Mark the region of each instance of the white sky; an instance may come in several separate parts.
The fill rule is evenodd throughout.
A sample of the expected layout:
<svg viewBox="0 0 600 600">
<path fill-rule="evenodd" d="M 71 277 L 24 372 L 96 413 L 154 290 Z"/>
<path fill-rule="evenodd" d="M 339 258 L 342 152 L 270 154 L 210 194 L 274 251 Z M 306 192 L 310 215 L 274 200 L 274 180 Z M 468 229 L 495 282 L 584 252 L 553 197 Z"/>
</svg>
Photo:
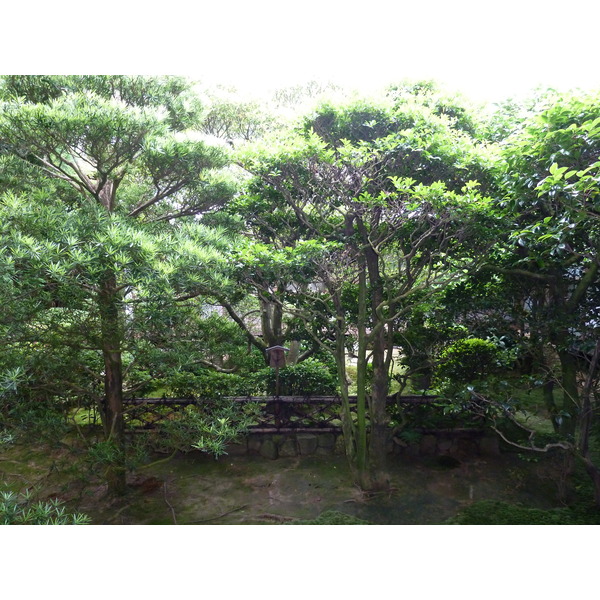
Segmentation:
<svg viewBox="0 0 600 600">
<path fill-rule="evenodd" d="M 299 2 L 260 0 L 163 1 L 155 4 L 136 0 L 107 0 L 89 6 L 75 0 L 60 0 L 4 9 L 0 43 L 0 72 L 13 74 L 36 73 L 122 73 L 181 74 L 209 82 L 222 82 L 258 92 L 315 79 L 368 90 L 407 78 L 433 78 L 476 100 L 498 100 L 528 92 L 539 85 L 567 88 L 600 89 L 599 55 L 596 30 L 600 21 L 600 4 L 595 0 L 572 0 L 565 2 L 530 0 L 422 0 L 418 2 L 374 0 L 306 0 Z"/>
</svg>

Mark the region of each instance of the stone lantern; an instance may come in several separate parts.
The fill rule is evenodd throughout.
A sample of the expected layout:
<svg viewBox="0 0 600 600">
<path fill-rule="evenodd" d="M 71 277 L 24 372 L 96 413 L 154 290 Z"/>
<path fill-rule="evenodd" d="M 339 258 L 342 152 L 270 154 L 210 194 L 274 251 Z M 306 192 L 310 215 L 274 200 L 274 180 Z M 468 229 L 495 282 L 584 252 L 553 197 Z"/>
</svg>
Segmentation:
<svg viewBox="0 0 600 600">
<path fill-rule="evenodd" d="M 289 352 L 289 349 L 279 345 L 275 345 L 266 349 L 269 357 L 269 365 L 272 367 L 277 369 L 286 366 L 286 361 L 285 352 Z"/>
</svg>

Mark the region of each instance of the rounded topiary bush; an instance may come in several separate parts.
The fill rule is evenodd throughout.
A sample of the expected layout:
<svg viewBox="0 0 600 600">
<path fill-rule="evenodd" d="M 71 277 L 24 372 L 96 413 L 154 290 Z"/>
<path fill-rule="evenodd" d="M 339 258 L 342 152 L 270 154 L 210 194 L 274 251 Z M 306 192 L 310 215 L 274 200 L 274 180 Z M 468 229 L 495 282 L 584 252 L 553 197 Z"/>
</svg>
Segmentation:
<svg viewBox="0 0 600 600">
<path fill-rule="evenodd" d="M 279 389 L 280 395 L 333 395 L 337 393 L 338 385 L 337 378 L 329 365 L 317 359 L 311 357 L 297 364 L 281 368 L 279 372 Z M 268 369 L 263 371 L 267 390 L 274 394 L 276 386 L 276 373 L 274 369 Z"/>
<path fill-rule="evenodd" d="M 456 341 L 447 347 L 441 352 L 436 370 L 436 379 L 441 380 L 447 380 L 457 383 L 466 383 L 482 379 L 494 372 L 501 364 L 501 349 L 491 341 L 478 338 L 469 338 Z"/>
<path fill-rule="evenodd" d="M 236 374 L 228 373 L 221 373 L 207 369 L 197 373 L 185 372 L 179 372 L 165 379 L 166 388 L 176 397 L 185 397 L 216 398 L 224 396 L 234 396 L 252 394 L 254 390 L 254 381 Z"/>
</svg>

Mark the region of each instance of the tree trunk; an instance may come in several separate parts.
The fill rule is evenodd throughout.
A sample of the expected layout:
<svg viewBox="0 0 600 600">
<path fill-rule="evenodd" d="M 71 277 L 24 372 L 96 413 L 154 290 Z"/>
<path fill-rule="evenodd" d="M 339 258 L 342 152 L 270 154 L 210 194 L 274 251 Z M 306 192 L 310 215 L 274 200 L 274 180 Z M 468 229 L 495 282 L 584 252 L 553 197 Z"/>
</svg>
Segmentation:
<svg viewBox="0 0 600 600">
<path fill-rule="evenodd" d="M 561 365 L 561 380 L 563 392 L 563 402 L 562 409 L 564 413 L 559 424 L 559 430 L 561 434 L 569 437 L 573 436 L 575 432 L 579 408 L 579 394 L 577 382 L 577 372 L 578 366 L 576 357 L 564 349 L 558 352 Z"/>
<path fill-rule="evenodd" d="M 387 411 L 387 398 L 389 390 L 389 380 L 385 362 L 385 354 L 386 348 L 384 327 L 375 332 L 372 343 L 373 377 L 370 400 L 370 426 L 369 455 L 372 489 L 386 489 L 389 485 L 389 478 L 386 471 L 387 445 L 389 429 L 389 417 Z"/>
<path fill-rule="evenodd" d="M 545 406 L 550 416 L 553 428 L 555 433 L 559 433 L 559 426 L 557 420 L 557 409 L 556 404 L 554 398 L 554 388 L 555 382 L 552 380 L 546 380 L 543 384 L 542 389 L 543 397 Z"/>
<path fill-rule="evenodd" d="M 370 488 L 375 491 L 389 488 L 389 478 L 386 471 L 387 445 L 389 418 L 387 411 L 387 398 L 389 390 L 388 363 L 386 360 L 387 338 L 386 334 L 387 330 L 384 318 L 378 311 L 384 300 L 384 288 L 381 274 L 380 255 L 372 246 L 367 230 L 361 219 L 357 217 L 357 227 L 362 239 L 364 262 L 366 266 L 371 296 L 371 332 L 368 338 L 372 352 L 373 374 L 369 406 L 370 427 L 369 446 L 369 458 Z M 366 305 L 366 293 L 364 300 Z"/>
<path fill-rule="evenodd" d="M 289 350 L 287 357 L 287 365 L 290 366 L 296 365 L 299 361 L 300 353 L 300 344 L 298 340 L 291 340 L 288 342 Z"/>
<path fill-rule="evenodd" d="M 355 439 L 356 435 L 355 426 L 353 422 L 350 408 L 346 367 L 345 336 L 345 321 L 342 314 L 338 314 L 337 320 L 335 348 L 335 358 L 340 388 L 342 432 L 344 437 L 345 453 L 350 465 L 351 469 L 354 470 L 356 450 Z"/>
<path fill-rule="evenodd" d="M 283 345 L 284 337 L 282 326 L 283 322 L 283 310 L 280 304 L 270 301 L 263 297 L 260 297 L 261 324 L 262 334 L 262 339 L 266 347 L 271 347 L 277 345 Z M 265 351 L 265 360 L 269 365 L 269 358 Z"/>
<path fill-rule="evenodd" d="M 558 409 L 556 403 L 554 395 L 555 381 L 550 367 L 546 358 L 542 340 L 536 338 L 534 345 L 534 349 L 531 353 L 533 359 L 532 372 L 543 374 L 544 381 L 542 387 L 542 392 L 544 403 L 550 417 L 555 433 L 559 433 L 559 424 L 557 420 Z"/>
<path fill-rule="evenodd" d="M 585 383 L 582 391 L 581 398 L 582 404 L 579 419 L 579 449 L 582 456 L 585 468 L 592 481 L 594 492 L 594 499 L 596 507 L 600 507 L 600 468 L 593 463 L 590 448 L 590 438 L 592 434 L 592 430 L 594 413 L 594 408 L 592 404 L 592 392 L 596 379 L 596 375 L 600 362 L 600 340 L 598 340 L 591 360 L 588 366 Z"/>
<path fill-rule="evenodd" d="M 585 457 L 583 461 L 587 473 L 592 481 L 594 493 L 594 503 L 597 508 L 600 508 L 600 470 L 597 466 L 593 464 L 591 460 Z"/>
<path fill-rule="evenodd" d="M 366 417 L 367 405 L 367 336 L 366 332 L 367 302 L 367 284 L 364 260 L 359 256 L 358 303 L 358 317 L 357 321 L 358 337 L 357 380 L 357 396 L 356 453 L 357 482 L 362 489 L 369 489 L 371 485 L 368 463 L 367 432 L 367 421 Z"/>
<path fill-rule="evenodd" d="M 103 414 L 103 424 L 106 440 L 113 443 L 117 451 L 117 459 L 107 468 L 107 480 L 110 494 L 123 494 L 126 488 L 126 473 L 124 464 L 125 442 L 124 431 L 122 353 L 121 349 L 122 333 L 122 309 L 116 289 L 116 277 L 111 273 L 106 279 L 99 295 L 102 339 L 102 349 L 105 371 L 104 375 L 105 403 Z"/>
</svg>

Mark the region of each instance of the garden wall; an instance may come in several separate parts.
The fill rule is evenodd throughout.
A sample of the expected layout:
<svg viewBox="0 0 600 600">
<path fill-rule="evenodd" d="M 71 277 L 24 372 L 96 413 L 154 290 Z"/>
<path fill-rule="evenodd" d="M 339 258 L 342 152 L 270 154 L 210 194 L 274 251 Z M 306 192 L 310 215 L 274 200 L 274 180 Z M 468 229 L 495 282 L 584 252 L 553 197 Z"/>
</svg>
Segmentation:
<svg viewBox="0 0 600 600">
<path fill-rule="evenodd" d="M 449 455 L 464 458 L 472 456 L 495 455 L 500 453 L 498 439 L 494 435 L 481 430 L 468 430 L 426 430 L 421 432 L 411 440 L 407 441 L 397 436 L 391 437 L 388 442 L 388 450 L 390 455 L 425 456 Z M 298 456 L 344 454 L 343 434 L 328 433 L 288 433 L 282 434 L 250 433 L 240 443 L 229 445 L 227 451 L 229 455 L 259 455 L 270 459 Z"/>
</svg>

